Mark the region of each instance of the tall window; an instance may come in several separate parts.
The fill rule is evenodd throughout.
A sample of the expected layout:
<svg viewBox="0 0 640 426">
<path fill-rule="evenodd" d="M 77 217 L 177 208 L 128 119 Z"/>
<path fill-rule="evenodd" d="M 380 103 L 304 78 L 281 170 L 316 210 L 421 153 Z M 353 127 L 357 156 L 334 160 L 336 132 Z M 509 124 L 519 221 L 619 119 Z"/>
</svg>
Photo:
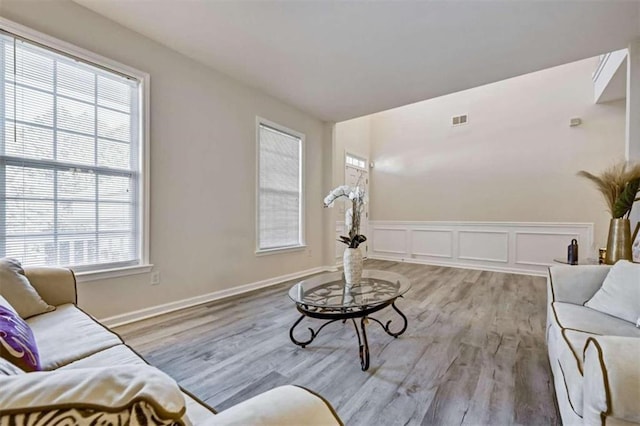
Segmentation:
<svg viewBox="0 0 640 426">
<path fill-rule="evenodd" d="M 302 192 L 303 136 L 271 123 L 259 122 L 258 127 L 259 162 L 258 173 L 258 251 L 266 251 L 303 246 Z"/>
<path fill-rule="evenodd" d="M 0 255 L 17 258 L 27 265 L 55 265 L 72 266 L 78 271 L 105 269 L 141 264 L 140 175 L 140 101 L 138 80 L 80 60 L 6 33 L 0 33 L 0 191 Z"/>
</svg>

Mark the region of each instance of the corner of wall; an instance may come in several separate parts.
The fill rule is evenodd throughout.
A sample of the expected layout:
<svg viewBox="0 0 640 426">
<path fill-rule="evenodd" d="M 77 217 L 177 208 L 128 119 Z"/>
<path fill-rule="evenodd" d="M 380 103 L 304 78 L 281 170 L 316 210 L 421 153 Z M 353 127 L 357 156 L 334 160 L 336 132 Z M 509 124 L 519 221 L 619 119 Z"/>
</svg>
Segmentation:
<svg viewBox="0 0 640 426">
<path fill-rule="evenodd" d="M 335 163 L 334 159 L 335 145 L 335 123 L 331 122 L 325 122 L 323 126 L 323 138 L 322 142 L 323 146 L 322 153 L 323 175 L 322 182 L 323 196 L 331 190 L 335 185 L 334 179 L 335 175 Z M 334 254 L 333 230 L 335 226 L 334 209 L 323 209 L 322 227 L 323 229 L 322 253 L 323 265 L 327 266 L 331 266 L 335 263 Z"/>
</svg>

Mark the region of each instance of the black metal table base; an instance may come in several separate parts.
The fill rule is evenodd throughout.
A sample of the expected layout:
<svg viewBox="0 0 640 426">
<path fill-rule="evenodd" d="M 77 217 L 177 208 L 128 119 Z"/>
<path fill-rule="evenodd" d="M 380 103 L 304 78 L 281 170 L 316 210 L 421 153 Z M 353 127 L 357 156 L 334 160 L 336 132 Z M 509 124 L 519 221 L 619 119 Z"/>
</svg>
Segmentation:
<svg viewBox="0 0 640 426">
<path fill-rule="evenodd" d="M 293 343 L 304 348 L 312 342 L 324 327 L 337 321 L 345 322 L 350 319 L 354 326 L 358 340 L 360 362 L 362 371 L 366 371 L 369 367 L 370 363 L 370 358 L 368 342 L 366 332 L 366 324 L 371 320 L 379 324 L 388 335 L 396 338 L 406 331 L 408 324 L 407 318 L 395 304 L 395 299 L 392 301 L 360 310 L 315 310 L 304 305 L 297 305 L 298 311 L 302 314 L 298 320 L 292 326 L 289 333 L 290 338 Z M 399 314 L 403 321 L 403 326 L 399 331 L 395 332 L 390 329 L 392 320 L 387 321 L 385 325 L 377 319 L 368 315 L 378 311 L 390 305 Z M 297 340 L 294 336 L 294 330 L 302 321 L 306 317 L 328 320 L 316 330 L 309 327 L 310 337 L 306 340 Z M 357 327 L 356 318 L 360 318 L 360 328 Z"/>
</svg>

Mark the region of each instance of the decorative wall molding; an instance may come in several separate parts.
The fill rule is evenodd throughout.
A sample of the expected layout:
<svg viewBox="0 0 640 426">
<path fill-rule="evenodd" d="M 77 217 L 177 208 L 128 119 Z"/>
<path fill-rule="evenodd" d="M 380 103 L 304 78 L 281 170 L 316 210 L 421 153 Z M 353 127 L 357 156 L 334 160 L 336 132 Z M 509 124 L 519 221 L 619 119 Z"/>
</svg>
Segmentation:
<svg viewBox="0 0 640 426">
<path fill-rule="evenodd" d="M 453 233 L 451 229 L 435 229 L 419 228 L 413 230 L 410 234 L 411 239 L 410 252 L 418 256 L 425 256 L 443 258 L 453 258 Z"/>
<path fill-rule="evenodd" d="M 507 231 L 481 230 L 457 230 L 458 240 L 458 259 L 475 261 L 492 262 L 508 263 L 509 241 L 508 243 L 509 234 Z"/>
<path fill-rule="evenodd" d="M 323 266 L 280 276 L 227 289 L 217 291 L 168 303 L 147 308 L 101 319 L 101 323 L 108 327 L 115 327 L 150 318 L 175 311 L 181 309 L 187 308 L 253 291 L 259 289 L 276 285 L 291 280 L 326 271 L 336 271 L 336 266 Z"/>
<path fill-rule="evenodd" d="M 376 227 L 374 231 L 378 238 L 378 243 L 374 252 L 389 254 L 402 254 L 406 253 L 406 249 L 409 244 L 409 230 L 407 229 L 388 227 Z M 397 249 L 393 248 L 397 246 Z"/>
<path fill-rule="evenodd" d="M 554 258 L 566 258 L 568 245 L 573 238 L 577 239 L 580 246 L 580 258 L 584 259 L 592 256 L 593 234 L 593 223 L 508 222 L 486 222 L 370 221 L 370 258 L 397 261 L 534 275 L 546 275 L 547 268 L 555 263 Z"/>
</svg>

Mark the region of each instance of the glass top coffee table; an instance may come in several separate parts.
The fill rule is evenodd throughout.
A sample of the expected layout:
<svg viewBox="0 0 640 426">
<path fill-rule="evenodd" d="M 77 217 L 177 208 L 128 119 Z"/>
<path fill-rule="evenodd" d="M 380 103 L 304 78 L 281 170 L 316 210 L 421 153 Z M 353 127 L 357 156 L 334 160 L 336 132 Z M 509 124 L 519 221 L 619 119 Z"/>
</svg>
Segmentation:
<svg viewBox="0 0 640 426">
<path fill-rule="evenodd" d="M 397 299 L 403 296 L 411 287 L 409 280 L 400 274 L 386 271 L 370 270 L 364 270 L 360 283 L 346 286 L 343 273 L 339 272 L 323 274 L 299 282 L 290 289 L 289 296 L 296 304 L 297 310 L 302 314 L 290 329 L 290 338 L 293 343 L 303 348 L 312 342 L 326 325 L 338 321 L 345 323 L 349 320 L 353 323 L 358 340 L 361 367 L 363 371 L 369 369 L 369 350 L 366 333 L 366 325 L 370 319 L 379 324 L 387 334 L 396 338 L 405 332 L 407 327 L 407 318 L 398 308 L 395 303 Z M 390 329 L 391 319 L 384 324 L 370 315 L 389 306 L 399 314 L 403 321 L 402 328 L 395 332 Z M 316 331 L 309 327 L 310 337 L 306 340 L 299 340 L 294 337 L 294 330 L 305 317 L 326 320 Z M 356 318 L 360 318 L 360 331 L 356 322 Z"/>
</svg>

